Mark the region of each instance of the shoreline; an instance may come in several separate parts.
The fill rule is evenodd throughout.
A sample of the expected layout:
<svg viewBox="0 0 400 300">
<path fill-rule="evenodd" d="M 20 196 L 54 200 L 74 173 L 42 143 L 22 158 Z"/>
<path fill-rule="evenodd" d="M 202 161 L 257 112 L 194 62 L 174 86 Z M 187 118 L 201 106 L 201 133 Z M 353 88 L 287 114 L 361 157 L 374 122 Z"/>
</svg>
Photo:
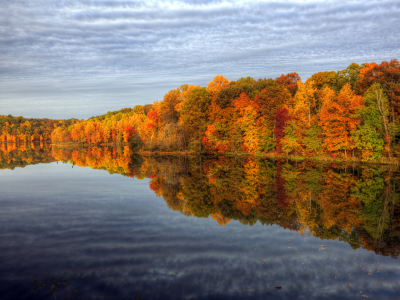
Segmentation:
<svg viewBox="0 0 400 300">
<path fill-rule="evenodd" d="M 26 143 L 24 144 L 33 143 L 51 143 L 51 140 L 42 141 L 34 140 L 36 141 L 32 141 L 18 142 L 1 142 L 0 140 L 0 144 L 22 144 Z"/>
<path fill-rule="evenodd" d="M 229 157 L 254 157 L 259 158 L 280 159 L 284 159 L 294 161 L 312 161 L 322 163 L 350 163 L 360 165 L 385 165 L 400 166 L 400 160 L 396 159 L 383 158 L 379 161 L 363 161 L 358 158 L 342 159 L 344 158 L 334 158 L 326 156 L 304 157 L 305 156 L 284 155 L 274 152 L 268 153 L 248 154 L 250 153 L 223 153 L 225 154 L 216 153 L 210 154 L 205 152 L 185 151 L 153 151 L 139 150 L 136 154 L 144 156 L 201 156 L 216 157 L 220 156 Z M 88 144 L 51 144 L 52 146 L 66 148 L 86 148 L 95 146 L 106 147 L 112 146 L 116 147 L 119 145 L 108 143 L 106 144 L 98 144 L 92 146 Z M 119 146 L 125 146 L 123 144 Z"/>
</svg>

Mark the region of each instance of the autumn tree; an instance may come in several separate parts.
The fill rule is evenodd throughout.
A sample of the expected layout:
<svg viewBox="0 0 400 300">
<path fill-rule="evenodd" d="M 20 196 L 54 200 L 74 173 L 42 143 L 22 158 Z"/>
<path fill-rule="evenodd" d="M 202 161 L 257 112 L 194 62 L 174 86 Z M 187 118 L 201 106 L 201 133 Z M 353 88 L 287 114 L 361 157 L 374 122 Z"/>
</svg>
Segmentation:
<svg viewBox="0 0 400 300">
<path fill-rule="evenodd" d="M 183 104 L 186 100 L 191 91 L 198 88 L 202 88 L 201 87 L 200 85 L 195 86 L 195 85 L 184 84 L 179 87 L 181 101 L 175 106 L 175 110 L 180 114 L 181 109 L 182 111 Z"/>
<path fill-rule="evenodd" d="M 308 80 L 313 82 L 313 86 L 318 90 L 321 90 L 326 87 L 336 90 L 334 82 L 335 82 L 335 78 L 338 74 L 334 71 L 325 71 L 323 72 L 318 72 L 313 74 Z"/>
<path fill-rule="evenodd" d="M 193 148 L 197 145 L 201 151 L 201 140 L 207 128 L 208 122 L 208 108 L 211 102 L 211 98 L 210 95 L 205 88 L 201 88 L 192 90 L 189 94 L 183 105 L 181 112 L 181 121 L 183 125 L 187 128 L 189 136 L 191 137 L 191 142 Z"/>
<path fill-rule="evenodd" d="M 144 111 L 144 107 L 141 105 L 136 105 L 132 110 L 133 113 L 138 114 L 142 114 L 146 113 Z"/>
<path fill-rule="evenodd" d="M 276 111 L 275 116 L 276 124 L 275 122 L 274 134 L 276 142 L 276 150 L 278 153 L 282 153 L 282 139 L 284 138 L 285 134 L 285 128 L 287 124 L 287 123 L 291 118 L 291 117 L 287 108 L 285 106 L 284 108 L 277 110 Z"/>
<path fill-rule="evenodd" d="M 325 102 L 322 108 L 319 122 L 319 126 L 321 126 L 324 139 L 323 147 L 329 152 L 333 152 L 343 150 L 346 157 L 347 155 L 347 150 L 353 149 L 355 144 L 354 140 L 352 139 L 351 132 L 357 129 L 360 121 L 356 116 L 357 108 L 362 105 L 362 98 L 356 95 L 351 89 L 350 84 L 346 84 L 340 92 L 335 97 L 332 102 Z"/>
<path fill-rule="evenodd" d="M 177 110 L 176 111 L 176 106 L 181 103 L 182 100 L 180 94 L 180 90 L 178 89 L 174 89 L 176 90 L 170 90 L 164 97 L 163 101 L 161 102 L 160 113 L 161 118 L 166 122 L 164 123 L 171 123 L 175 124 L 178 122 L 179 118 L 179 114 Z"/>
<path fill-rule="evenodd" d="M 229 80 L 224 77 L 221 75 L 217 75 L 207 86 L 207 90 L 212 97 L 216 95 L 223 89 L 229 86 Z"/>
<path fill-rule="evenodd" d="M 333 85 L 337 88 L 334 90 L 339 91 L 343 88 L 345 84 L 349 83 L 351 87 L 354 91 L 356 88 L 359 80 L 359 76 L 362 69 L 365 65 L 365 64 L 358 65 L 357 63 L 352 63 L 345 69 L 337 72 L 336 76 L 335 76 L 333 84 Z"/>
<path fill-rule="evenodd" d="M 231 81 L 229 85 L 232 87 L 234 86 L 238 86 L 239 87 L 244 85 L 253 86 L 256 82 L 257 81 L 253 78 L 249 76 L 245 77 L 243 77 L 235 81 Z"/>
<path fill-rule="evenodd" d="M 260 106 L 261 115 L 266 119 L 269 126 L 272 128 L 275 120 L 275 114 L 276 110 L 281 109 L 285 104 L 289 103 L 291 96 L 287 89 L 286 89 L 284 85 L 275 82 L 271 80 L 268 85 L 264 85 L 261 91 L 258 96 L 258 102 Z"/>
<path fill-rule="evenodd" d="M 150 111 L 154 109 L 153 108 L 151 104 L 147 104 L 143 106 L 144 114 L 147 116 Z"/>
<path fill-rule="evenodd" d="M 392 122 L 400 119 L 400 64 L 398 60 L 394 59 L 389 62 L 385 61 L 380 64 L 373 63 L 364 65 L 366 66 L 361 69 L 359 76 L 359 80 L 357 84 L 357 89 L 360 94 L 364 94 L 372 84 L 379 83 L 381 87 L 386 93 L 388 97 L 390 109 L 390 118 Z"/>
<path fill-rule="evenodd" d="M 228 150 L 231 150 L 231 146 L 228 139 L 226 138 L 225 133 L 221 124 L 219 123 L 213 123 L 215 124 L 208 125 L 206 130 L 205 135 L 202 140 L 202 144 L 203 144 L 205 150 L 209 153 L 224 153 Z"/>
<path fill-rule="evenodd" d="M 377 159 L 382 157 L 384 148 L 387 154 L 391 157 L 391 151 L 390 146 L 394 136 L 394 132 L 393 123 L 389 123 L 389 102 L 384 92 L 379 83 L 375 83 L 368 89 L 363 98 L 364 106 L 357 107 L 357 116 L 362 120 L 357 130 L 353 132 L 356 143 L 356 147 L 362 151 L 363 160 Z"/>
<path fill-rule="evenodd" d="M 300 79 L 299 75 L 295 72 L 291 73 L 289 73 L 285 75 L 282 74 L 280 77 L 276 78 L 276 82 L 285 86 L 291 94 L 293 96 L 294 96 L 298 88 L 297 83 Z"/>
<path fill-rule="evenodd" d="M 259 118 L 260 108 L 257 101 L 251 101 L 250 97 L 247 94 L 243 93 L 234 101 L 235 105 L 234 112 L 236 121 L 235 125 L 232 129 L 236 132 L 238 128 L 242 132 L 237 132 L 241 140 L 239 144 L 243 146 L 241 150 L 243 150 L 248 153 L 254 153 L 258 152 L 259 148 L 259 127 L 257 123 L 257 119 Z"/>
<path fill-rule="evenodd" d="M 315 81 L 308 80 L 304 85 L 300 79 L 297 84 L 298 89 L 294 97 L 294 107 L 291 109 L 296 116 L 298 120 L 299 125 L 303 127 L 308 126 L 306 127 L 311 127 L 311 119 L 313 114 L 314 116 L 317 112 L 317 103 L 315 95 L 316 90 L 313 86 Z"/>
<path fill-rule="evenodd" d="M 288 119 L 284 128 L 284 135 L 280 142 L 281 148 L 288 156 L 293 150 L 297 153 L 299 152 L 297 151 L 302 151 L 301 142 L 302 142 L 302 138 L 301 134 L 303 131 L 299 126 L 298 122 L 295 118 L 291 117 L 292 118 Z"/>
<path fill-rule="evenodd" d="M 125 129 L 125 131 L 126 135 L 124 137 L 126 144 L 127 142 L 131 150 L 136 152 L 138 150 L 142 147 L 142 141 L 138 134 L 138 133 L 133 127 L 129 126 L 128 125 Z"/>
<path fill-rule="evenodd" d="M 232 107 L 234 106 L 233 101 L 239 97 L 242 93 L 249 95 L 251 99 L 252 98 L 256 95 L 256 91 L 254 87 L 253 86 L 246 83 L 242 84 L 243 85 L 236 84 L 232 86 L 227 87 L 223 89 L 217 94 L 216 99 L 216 103 L 219 107 L 223 108 Z"/>
</svg>

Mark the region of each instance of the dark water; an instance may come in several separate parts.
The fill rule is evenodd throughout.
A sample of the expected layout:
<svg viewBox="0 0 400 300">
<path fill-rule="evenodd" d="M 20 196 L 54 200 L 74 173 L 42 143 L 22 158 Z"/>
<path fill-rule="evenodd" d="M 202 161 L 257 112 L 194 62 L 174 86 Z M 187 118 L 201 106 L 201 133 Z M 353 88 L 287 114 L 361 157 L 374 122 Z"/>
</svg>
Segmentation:
<svg viewBox="0 0 400 300">
<path fill-rule="evenodd" d="M 251 159 L 173 158 L 128 157 L 123 151 L 110 149 L 72 150 L 37 149 L 29 151 L 3 153 L 0 174 L 0 299 L 55 299 L 48 286 L 34 292 L 32 280 L 65 279 L 81 292 L 72 295 L 70 299 L 131 299 L 141 296 L 145 299 L 397 299 L 400 295 L 400 264 L 399 259 L 400 215 L 398 191 L 398 172 L 395 168 L 327 165 L 268 161 Z M 57 299 L 65 299 L 65 294 L 58 285 L 56 291 Z"/>
</svg>

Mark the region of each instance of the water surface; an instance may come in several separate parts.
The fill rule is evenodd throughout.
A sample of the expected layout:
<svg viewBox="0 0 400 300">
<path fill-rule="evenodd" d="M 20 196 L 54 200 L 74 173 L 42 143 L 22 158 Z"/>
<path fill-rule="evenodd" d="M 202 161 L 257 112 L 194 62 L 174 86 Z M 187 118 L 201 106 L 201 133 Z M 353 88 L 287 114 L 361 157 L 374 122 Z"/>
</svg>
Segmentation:
<svg viewBox="0 0 400 300">
<path fill-rule="evenodd" d="M 321 165 L 312 163 L 226 158 L 139 157 L 130 155 L 122 149 L 102 148 L 80 149 L 53 149 L 45 145 L 15 149 L 9 147 L 1 152 L 0 189 L 0 299 L 55 299 L 48 287 L 33 292 L 33 279 L 65 279 L 81 291 L 70 299 L 131 299 L 141 295 L 145 299 L 394 299 L 399 297 L 400 264 L 398 260 L 400 228 L 399 183 L 398 171 L 394 167 L 382 166 Z M 57 300 L 65 295 L 57 288 Z"/>
</svg>

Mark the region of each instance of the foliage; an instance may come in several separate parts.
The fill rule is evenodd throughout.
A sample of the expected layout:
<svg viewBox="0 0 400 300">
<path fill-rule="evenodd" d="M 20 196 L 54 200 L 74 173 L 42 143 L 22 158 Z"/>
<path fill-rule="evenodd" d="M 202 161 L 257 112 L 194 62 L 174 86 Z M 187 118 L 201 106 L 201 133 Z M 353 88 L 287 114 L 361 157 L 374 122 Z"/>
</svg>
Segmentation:
<svg viewBox="0 0 400 300">
<path fill-rule="evenodd" d="M 205 88 L 198 88 L 200 89 L 195 89 L 190 92 L 186 100 L 184 101 L 183 106 L 181 113 L 181 122 L 187 127 L 188 133 L 191 138 L 191 144 L 195 146 L 197 144 L 201 147 L 201 140 L 204 132 L 205 132 L 208 125 L 208 108 L 211 103 L 211 99 L 210 95 Z"/>
<path fill-rule="evenodd" d="M 212 97 L 218 94 L 221 90 L 226 88 L 229 87 L 229 80 L 222 76 L 223 75 L 218 75 L 208 84 L 207 89 L 207 90 Z"/>
<path fill-rule="evenodd" d="M 185 84 L 169 91 L 162 100 L 149 105 L 138 105 L 131 109 L 124 109 L 85 120 L 60 123 L 52 128 L 51 138 L 53 143 L 72 143 L 96 145 L 128 145 L 126 127 L 134 129 L 137 140 L 132 146 L 134 151 L 180 151 L 205 152 L 209 154 L 261 154 L 275 151 L 278 154 L 295 155 L 307 157 L 338 157 L 367 161 L 386 161 L 392 163 L 397 161 L 400 154 L 400 109 L 398 105 L 400 92 L 400 66 L 396 59 L 388 62 L 365 64 L 352 63 L 344 70 L 315 73 L 303 83 L 298 74 L 294 72 L 272 79 L 257 79 L 246 77 L 231 81 L 219 74 L 205 87 Z M 20 128 L 30 127 L 24 120 L 20 120 L 19 132 L 10 122 L 5 126 L 0 141 L 27 140 Z"/>
<path fill-rule="evenodd" d="M 367 161 L 371 159 L 377 159 L 383 156 L 383 152 L 385 144 L 388 152 L 390 152 L 390 145 L 394 135 L 393 123 L 389 125 L 388 115 L 389 117 L 389 104 L 386 96 L 378 83 L 374 83 L 363 96 L 364 105 L 357 108 L 357 115 L 362 121 L 358 129 L 353 132 L 356 143 L 356 147 L 362 151 L 363 160 Z"/>
<path fill-rule="evenodd" d="M 355 95 L 348 83 L 342 89 L 335 97 L 332 102 L 325 102 L 321 110 L 321 114 L 319 124 L 322 128 L 322 133 L 324 136 L 324 140 L 323 147 L 330 152 L 341 150 L 347 151 L 354 148 L 354 142 L 351 136 L 351 132 L 357 129 L 360 122 L 356 115 L 358 107 L 362 106 L 362 101 L 360 97 Z"/>
<path fill-rule="evenodd" d="M 357 83 L 357 88 L 359 93 L 363 94 L 375 83 L 379 83 L 381 87 L 386 93 L 388 97 L 390 106 L 390 114 L 392 122 L 396 120 L 399 121 L 400 117 L 400 64 L 398 60 L 394 59 L 389 62 L 384 61 L 380 64 L 373 63 L 369 64 L 365 64 L 361 70 L 359 75 L 359 79 Z"/>
<path fill-rule="evenodd" d="M 109 111 L 105 114 L 97 116 L 94 116 L 88 119 L 89 120 L 96 120 L 101 121 L 107 118 L 108 117 L 119 114 L 123 114 L 131 112 L 133 110 L 130 108 L 122 108 L 122 109 L 115 111 Z"/>
<path fill-rule="evenodd" d="M 78 122 L 78 119 L 58 120 L 25 118 L 21 116 L 17 117 L 10 116 L 12 115 L 4 116 L 0 115 L 0 142 L 7 143 L 19 143 L 38 142 L 49 141 L 51 137 L 52 131 L 58 128 L 64 129 Z"/>
<path fill-rule="evenodd" d="M 275 119 L 275 113 L 278 109 L 282 109 L 284 105 L 290 102 L 291 96 L 287 89 L 286 89 L 284 85 L 275 83 L 276 82 L 270 82 L 270 84 L 262 89 L 258 96 L 258 102 L 260 106 L 260 112 L 267 122 L 268 126 L 273 126 Z"/>
<path fill-rule="evenodd" d="M 306 148 L 306 150 L 309 156 L 313 155 L 314 154 L 321 154 L 322 146 L 323 141 L 321 136 L 322 130 L 319 126 L 315 125 L 312 125 L 307 131 L 304 140 L 304 144 Z"/>
<path fill-rule="evenodd" d="M 291 153 L 291 152 L 299 149 L 300 145 L 298 137 L 297 137 L 295 133 L 299 131 L 298 126 L 296 122 L 296 120 L 292 119 L 288 120 L 286 125 L 284 128 L 284 136 L 281 141 L 283 153 L 284 152 L 287 154 Z"/>
<path fill-rule="evenodd" d="M 135 129 L 130 126 L 127 126 L 125 129 L 124 138 L 124 142 L 128 143 L 129 146 L 132 151 L 136 151 L 140 149 L 142 146 L 142 141 L 138 133 Z"/>
<path fill-rule="evenodd" d="M 288 90 L 291 94 L 293 96 L 296 94 L 297 90 L 297 83 L 300 79 L 299 75 L 295 72 L 291 73 L 289 73 L 285 75 L 282 74 L 280 77 L 276 78 L 276 82 L 279 84 L 285 85 Z"/>
<path fill-rule="evenodd" d="M 138 114 L 145 114 L 144 109 L 145 108 L 141 105 L 136 105 L 132 110 L 133 113 Z"/>
<path fill-rule="evenodd" d="M 291 116 L 289 116 L 289 112 L 287 108 L 285 107 L 281 109 L 276 111 L 275 116 L 275 126 L 274 133 L 276 141 L 276 149 L 278 153 L 282 153 L 282 140 L 285 136 L 285 128 L 287 123 L 291 118 Z"/>
</svg>

